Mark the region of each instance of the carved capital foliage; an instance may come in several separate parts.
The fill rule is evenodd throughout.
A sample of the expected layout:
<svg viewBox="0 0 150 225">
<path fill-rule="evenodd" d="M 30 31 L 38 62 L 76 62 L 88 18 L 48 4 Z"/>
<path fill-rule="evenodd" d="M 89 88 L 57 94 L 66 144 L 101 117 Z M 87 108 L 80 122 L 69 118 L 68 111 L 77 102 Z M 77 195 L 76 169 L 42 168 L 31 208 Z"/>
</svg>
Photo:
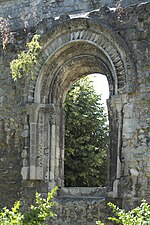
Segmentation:
<svg viewBox="0 0 150 225">
<path fill-rule="evenodd" d="M 36 122 L 37 120 L 38 114 L 39 112 L 43 112 L 45 114 L 49 114 L 53 113 L 55 108 L 53 104 L 45 104 L 33 103 L 29 103 L 25 105 L 24 109 L 26 112 L 30 117 L 30 122 L 34 122 L 32 121 Z"/>
</svg>

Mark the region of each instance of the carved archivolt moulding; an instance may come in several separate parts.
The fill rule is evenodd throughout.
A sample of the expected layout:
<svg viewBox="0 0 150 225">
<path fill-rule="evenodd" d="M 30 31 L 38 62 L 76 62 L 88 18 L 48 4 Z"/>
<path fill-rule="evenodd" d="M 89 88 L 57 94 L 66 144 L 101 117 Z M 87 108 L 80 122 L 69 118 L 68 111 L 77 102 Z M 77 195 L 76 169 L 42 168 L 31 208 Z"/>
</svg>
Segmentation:
<svg viewBox="0 0 150 225">
<path fill-rule="evenodd" d="M 102 24 L 98 23 L 92 19 L 86 18 L 80 18 L 76 19 L 72 19 L 66 23 L 60 24 L 54 28 L 54 31 L 43 38 L 44 45 L 39 58 L 38 64 L 34 67 L 33 71 L 35 76 L 35 80 L 30 81 L 30 79 L 26 85 L 25 96 L 27 97 L 26 102 L 39 102 L 42 100 L 44 104 L 44 99 L 48 94 L 49 90 L 52 86 L 53 78 L 57 72 L 56 70 L 57 64 L 61 64 L 61 61 L 63 61 L 61 67 L 69 60 L 73 59 L 76 55 L 76 51 L 72 52 L 70 56 L 65 55 L 65 51 L 69 45 L 73 45 L 80 42 L 89 45 L 94 46 L 93 51 L 91 50 L 90 56 L 94 56 L 96 51 L 99 51 L 99 56 L 97 55 L 95 56 L 101 58 L 101 55 L 103 55 L 102 60 L 105 56 L 105 63 L 111 65 L 109 66 L 110 74 L 113 76 L 115 89 L 114 93 L 124 93 L 132 91 L 133 87 L 132 83 L 133 83 L 135 72 L 133 65 L 130 58 L 130 54 L 126 45 L 119 35 L 113 31 L 109 28 Z M 62 54 L 62 51 L 64 51 L 64 58 L 58 56 Z M 57 63 L 50 60 L 55 59 L 56 57 Z M 81 50 L 80 54 L 82 55 L 85 53 Z M 54 64 L 56 63 L 56 67 Z"/>
</svg>

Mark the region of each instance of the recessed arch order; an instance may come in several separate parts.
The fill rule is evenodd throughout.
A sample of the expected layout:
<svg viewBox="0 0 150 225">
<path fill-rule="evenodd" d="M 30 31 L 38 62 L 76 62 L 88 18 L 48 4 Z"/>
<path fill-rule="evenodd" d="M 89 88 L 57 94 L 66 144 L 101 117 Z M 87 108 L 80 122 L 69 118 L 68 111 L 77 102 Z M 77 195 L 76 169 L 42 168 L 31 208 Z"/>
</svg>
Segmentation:
<svg viewBox="0 0 150 225">
<path fill-rule="evenodd" d="M 79 77 L 95 73 L 101 73 L 106 75 L 109 83 L 110 96 L 116 96 L 131 92 L 133 91 L 133 83 L 135 72 L 133 65 L 130 59 L 130 55 L 126 45 L 119 35 L 116 34 L 113 30 L 98 22 L 90 18 L 80 18 L 76 19 L 71 19 L 65 22 L 60 23 L 48 34 L 42 38 L 43 44 L 43 48 L 40 54 L 38 63 L 33 70 L 35 78 L 34 80 L 27 79 L 25 90 L 26 113 L 29 117 L 30 143 L 28 147 L 29 155 L 29 162 L 27 166 L 23 165 L 22 172 L 24 179 L 43 180 L 46 182 L 56 183 L 60 185 L 63 184 L 63 112 L 62 105 L 67 90 L 71 83 Z M 112 152 L 110 155 L 110 163 L 115 167 L 114 174 L 109 177 L 116 177 L 117 170 L 117 166 L 114 166 L 115 162 L 111 163 Z M 120 145 L 116 139 L 116 146 L 117 150 L 111 150 L 111 152 L 116 151 L 115 159 L 117 164 L 117 152 Z M 116 130 L 116 138 L 119 134 L 119 122 L 111 131 Z"/>
<path fill-rule="evenodd" d="M 92 20 L 92 19 L 79 18 L 70 20 L 55 27 L 54 32 L 52 32 L 43 39 L 44 45 L 40 57 L 40 59 L 37 65 L 34 69 L 35 80 L 28 83 L 27 87 L 26 92 L 28 92 L 27 97 L 27 102 L 33 102 L 40 101 L 39 97 L 46 94 L 47 88 L 49 89 L 51 84 L 50 79 L 55 76 L 58 70 L 66 64 L 66 62 L 76 57 L 86 54 L 86 49 L 89 45 L 89 52 L 87 48 L 87 55 L 92 56 L 99 57 L 109 69 L 115 84 L 115 93 L 120 93 L 130 91 L 132 91 L 132 87 L 127 87 L 127 83 L 129 83 L 133 77 L 134 73 L 134 69 L 131 62 L 129 53 L 127 47 L 124 42 L 123 39 L 109 28 L 104 25 Z M 84 44 L 85 48 L 79 48 L 77 43 Z M 70 47 L 70 53 L 68 50 Z"/>
</svg>

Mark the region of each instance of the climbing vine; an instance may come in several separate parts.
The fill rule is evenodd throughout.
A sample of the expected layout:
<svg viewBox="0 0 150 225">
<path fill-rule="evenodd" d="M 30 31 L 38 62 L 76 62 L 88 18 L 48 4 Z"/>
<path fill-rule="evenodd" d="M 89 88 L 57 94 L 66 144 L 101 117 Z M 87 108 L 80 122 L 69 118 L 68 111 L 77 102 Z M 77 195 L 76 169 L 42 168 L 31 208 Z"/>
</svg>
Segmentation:
<svg viewBox="0 0 150 225">
<path fill-rule="evenodd" d="M 28 43 L 26 45 L 26 50 L 20 52 L 18 55 L 17 59 L 12 60 L 10 64 L 11 74 L 12 72 L 12 77 L 15 81 L 16 80 L 25 76 L 29 76 L 30 75 L 33 80 L 34 78 L 34 76 L 32 70 L 32 68 L 35 64 L 36 66 L 39 50 L 42 49 L 42 48 L 39 42 L 40 35 L 37 35 L 37 34 L 33 36 L 32 40 Z"/>
</svg>

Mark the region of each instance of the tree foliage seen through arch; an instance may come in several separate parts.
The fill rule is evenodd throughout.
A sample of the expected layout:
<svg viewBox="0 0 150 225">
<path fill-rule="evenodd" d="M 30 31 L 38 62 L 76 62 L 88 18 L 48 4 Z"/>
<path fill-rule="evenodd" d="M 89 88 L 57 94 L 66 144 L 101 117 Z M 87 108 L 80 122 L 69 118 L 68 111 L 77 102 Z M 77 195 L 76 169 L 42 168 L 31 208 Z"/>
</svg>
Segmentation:
<svg viewBox="0 0 150 225">
<path fill-rule="evenodd" d="M 66 97 L 65 108 L 65 186 L 104 186 L 106 181 L 107 163 L 108 134 L 108 129 L 107 116 L 105 110 L 101 101 L 101 96 L 97 94 L 94 88 L 93 83 L 89 77 L 85 77 L 78 80 L 73 84 L 68 92 Z"/>
</svg>

